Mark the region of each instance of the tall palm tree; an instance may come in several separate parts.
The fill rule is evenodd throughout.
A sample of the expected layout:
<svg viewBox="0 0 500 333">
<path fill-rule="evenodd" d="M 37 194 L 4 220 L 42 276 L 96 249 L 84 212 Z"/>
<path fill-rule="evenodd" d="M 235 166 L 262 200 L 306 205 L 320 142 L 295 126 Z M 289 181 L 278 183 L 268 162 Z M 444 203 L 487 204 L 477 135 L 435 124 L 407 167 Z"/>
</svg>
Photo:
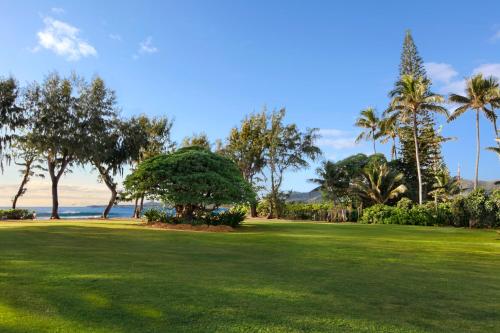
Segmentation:
<svg viewBox="0 0 500 333">
<path fill-rule="evenodd" d="M 402 184 L 403 174 L 389 168 L 389 166 L 385 163 L 372 163 L 367 166 L 362 173 L 362 178 L 354 181 L 353 190 L 356 193 L 362 198 L 373 203 L 385 204 L 390 200 L 396 198 L 407 190 L 406 186 Z"/>
<path fill-rule="evenodd" d="M 360 117 L 356 121 L 354 125 L 363 129 L 364 129 L 354 141 L 358 142 L 362 140 L 371 140 L 373 143 L 373 150 L 376 155 L 376 142 L 377 132 L 379 128 L 380 124 L 380 120 L 375 109 L 371 107 L 368 107 L 360 112 Z"/>
<path fill-rule="evenodd" d="M 436 112 L 448 116 L 448 112 L 444 107 L 439 104 L 445 101 L 442 96 L 435 94 L 430 91 L 430 81 L 422 77 L 414 77 L 410 75 L 404 75 L 396 84 L 395 89 L 388 94 L 392 99 L 390 106 L 386 113 L 397 115 L 395 116 L 402 121 L 409 120 L 413 123 L 413 132 L 415 151 L 415 156 L 417 172 L 418 185 L 419 203 L 422 204 L 423 197 L 422 188 L 422 181 L 419 152 L 418 127 L 418 115 L 424 112 Z"/>
<path fill-rule="evenodd" d="M 498 82 L 492 77 L 484 78 L 482 74 L 478 74 L 467 80 L 466 92 L 466 96 L 455 94 L 450 94 L 449 98 L 450 102 L 455 103 L 460 105 L 449 117 L 448 121 L 453 121 L 468 110 L 473 110 L 476 114 L 476 155 L 475 172 L 474 189 L 476 189 L 478 185 L 478 179 L 480 152 L 480 128 L 479 121 L 481 112 L 492 122 L 496 133 L 496 117 L 495 112 L 487 108 L 487 104 L 494 105 L 500 104 L 500 97 L 497 93 L 498 87 Z"/>
<path fill-rule="evenodd" d="M 393 160 L 397 158 L 396 141 L 397 136 L 398 138 L 398 126 L 399 124 L 397 115 L 391 115 L 386 117 L 385 117 L 380 120 L 380 130 L 376 136 L 381 139 L 381 142 L 385 144 L 391 139 L 392 140 L 391 151 L 391 159 Z"/>
</svg>

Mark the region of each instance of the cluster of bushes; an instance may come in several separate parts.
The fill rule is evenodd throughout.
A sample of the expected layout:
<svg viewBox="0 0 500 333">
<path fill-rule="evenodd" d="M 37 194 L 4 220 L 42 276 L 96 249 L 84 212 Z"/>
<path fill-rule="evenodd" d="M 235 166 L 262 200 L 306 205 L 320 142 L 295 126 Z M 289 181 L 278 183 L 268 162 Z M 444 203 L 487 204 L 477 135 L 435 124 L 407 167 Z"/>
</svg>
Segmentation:
<svg viewBox="0 0 500 333">
<path fill-rule="evenodd" d="M 279 214 L 280 218 L 292 220 L 301 220 L 324 221 L 336 222 L 355 221 L 358 219 L 358 210 L 348 207 L 342 207 L 335 205 L 332 203 L 308 203 L 291 202 L 287 203 L 283 203 L 279 208 L 280 210 Z M 262 200 L 257 207 L 257 212 L 259 216 L 267 216 L 269 213 L 269 202 Z"/>
<path fill-rule="evenodd" d="M 34 217 L 34 213 L 35 212 L 24 209 L 9 209 L 5 210 L 0 210 L 0 220 L 22 220 L 33 219 Z"/>
<path fill-rule="evenodd" d="M 223 211 L 221 210 L 197 213 L 192 220 L 178 217 L 170 211 L 154 208 L 146 210 L 143 214 L 148 223 L 155 223 L 182 224 L 201 225 L 203 224 L 215 226 L 222 225 L 236 227 L 240 225 L 244 220 L 247 214 L 247 211 L 237 208 Z"/>
<path fill-rule="evenodd" d="M 381 204 L 375 205 L 363 210 L 363 213 L 358 222 L 363 223 L 395 224 L 410 225 L 437 225 L 463 227 L 478 227 L 483 228 L 500 227 L 500 189 L 488 195 L 483 189 L 478 189 L 465 196 L 458 196 L 447 202 L 437 204 L 430 202 L 423 205 L 414 205 L 413 202 L 405 198 L 400 200 L 396 206 L 389 206 Z"/>
</svg>

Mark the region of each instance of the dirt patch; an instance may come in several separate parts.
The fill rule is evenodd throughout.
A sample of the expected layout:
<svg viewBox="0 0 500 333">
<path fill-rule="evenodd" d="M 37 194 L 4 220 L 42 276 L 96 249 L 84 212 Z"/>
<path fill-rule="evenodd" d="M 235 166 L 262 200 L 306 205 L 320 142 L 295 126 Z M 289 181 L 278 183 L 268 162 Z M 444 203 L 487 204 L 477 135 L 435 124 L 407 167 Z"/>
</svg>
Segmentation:
<svg viewBox="0 0 500 333">
<path fill-rule="evenodd" d="M 146 227 L 154 228 L 158 229 L 179 230 L 193 231 L 216 232 L 230 232 L 235 230 L 233 227 L 224 225 L 215 226 L 211 225 L 201 225 L 179 224 L 155 223 L 145 224 Z"/>
</svg>

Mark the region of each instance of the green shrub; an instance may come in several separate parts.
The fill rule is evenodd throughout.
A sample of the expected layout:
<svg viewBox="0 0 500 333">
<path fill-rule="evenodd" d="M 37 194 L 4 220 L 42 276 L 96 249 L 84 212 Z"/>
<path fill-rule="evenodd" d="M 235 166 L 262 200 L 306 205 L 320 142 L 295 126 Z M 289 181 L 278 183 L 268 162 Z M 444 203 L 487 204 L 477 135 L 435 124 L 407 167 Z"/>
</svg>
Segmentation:
<svg viewBox="0 0 500 333">
<path fill-rule="evenodd" d="M 490 201 L 490 199 L 484 190 L 485 189 L 476 189 L 469 194 L 465 199 L 465 208 L 468 214 L 469 220 L 469 227 L 492 227 L 496 225 L 496 216 L 498 209 L 495 204 L 496 203 Z"/>
<path fill-rule="evenodd" d="M 410 199 L 405 197 L 399 200 L 396 205 L 397 208 L 409 210 L 410 209 L 414 206 L 414 202 Z"/>
<path fill-rule="evenodd" d="M 6 210 L 0 210 L 0 220 L 21 220 L 34 219 L 35 214 L 34 211 L 30 211 L 26 209 L 8 209 Z"/>
<path fill-rule="evenodd" d="M 173 216 L 164 210 L 163 210 L 156 208 L 150 208 L 143 213 L 143 215 L 147 220 L 148 223 L 153 223 L 157 222 L 164 223 L 168 223 L 173 224 L 178 223 L 177 218 Z"/>
<path fill-rule="evenodd" d="M 363 213 L 361 217 L 358 222 L 366 224 L 388 224 L 392 223 L 391 217 L 393 216 L 396 208 L 391 206 L 389 206 L 382 204 L 376 204 L 372 206 L 363 210 Z"/>
</svg>

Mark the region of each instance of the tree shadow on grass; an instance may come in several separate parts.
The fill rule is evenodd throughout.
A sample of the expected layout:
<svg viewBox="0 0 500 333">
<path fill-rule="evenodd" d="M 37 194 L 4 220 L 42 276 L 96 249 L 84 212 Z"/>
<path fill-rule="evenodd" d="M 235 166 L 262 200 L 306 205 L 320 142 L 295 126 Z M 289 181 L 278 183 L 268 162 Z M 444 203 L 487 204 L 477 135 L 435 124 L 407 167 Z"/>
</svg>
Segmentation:
<svg viewBox="0 0 500 333">
<path fill-rule="evenodd" d="M 395 332 L 442 331 L 444 321 L 449 329 L 478 332 L 499 323 L 493 299 L 487 300 L 492 294 L 499 295 L 499 290 L 480 290 L 481 281 L 469 281 L 467 272 L 460 272 L 461 265 L 446 271 L 443 258 L 431 263 L 395 250 L 378 243 L 374 246 L 369 239 L 352 245 L 348 239 L 333 243 L 321 238 L 312 240 L 283 236 L 272 238 L 272 233 L 260 236 L 190 233 L 165 233 L 148 230 L 117 229 L 85 226 L 38 226 L 24 229 L 2 230 L 0 234 L 0 302 L 18 314 L 21 331 L 62 331 L 143 332 L 274 331 L 291 332 L 296 331 Z M 18 328 L 0 321 L 0 326 L 15 333 Z M 493 271 L 486 275 L 491 282 L 498 281 Z M 398 262 L 387 261 L 396 254 L 402 255 Z M 416 259 L 411 263 L 404 263 L 405 258 Z M 483 275 L 487 267 L 477 268 Z M 435 270 L 440 264 L 443 271 Z M 460 284 L 469 282 L 469 287 Z"/>
</svg>

